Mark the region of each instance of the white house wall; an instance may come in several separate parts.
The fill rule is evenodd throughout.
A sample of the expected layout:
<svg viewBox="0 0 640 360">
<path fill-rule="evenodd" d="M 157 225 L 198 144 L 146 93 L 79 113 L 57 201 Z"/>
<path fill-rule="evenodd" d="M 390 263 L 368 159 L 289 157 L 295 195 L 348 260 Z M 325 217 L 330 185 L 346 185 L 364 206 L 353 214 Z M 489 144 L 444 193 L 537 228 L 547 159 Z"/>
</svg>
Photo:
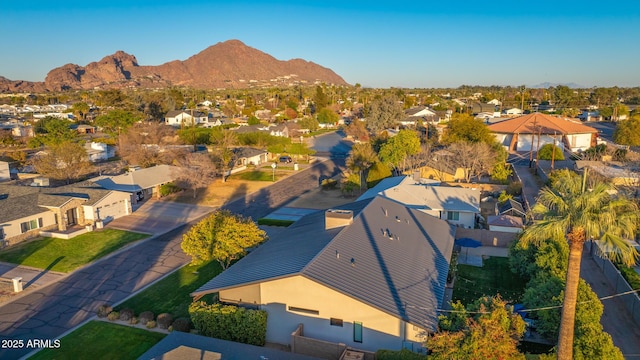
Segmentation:
<svg viewBox="0 0 640 360">
<path fill-rule="evenodd" d="M 516 150 L 520 152 L 525 152 L 533 150 L 535 152 L 538 147 L 538 135 L 526 134 L 519 134 L 517 146 Z M 554 140 L 553 135 L 544 135 L 544 134 L 540 136 L 540 141 L 539 146 L 541 147 L 547 144 L 554 144 Z M 564 150 L 564 146 L 562 142 L 562 135 L 558 134 L 556 137 L 555 143 L 559 148 Z"/>
<path fill-rule="evenodd" d="M 99 202 L 92 205 L 83 205 L 84 214 L 87 221 L 107 220 L 108 221 L 122 217 L 131 214 L 132 211 L 131 206 L 131 195 L 126 192 L 113 191 L 107 196 L 99 201 Z"/>
<path fill-rule="evenodd" d="M 282 344 L 289 344 L 291 334 L 301 322 L 304 326 L 304 336 L 332 342 L 339 342 L 355 348 L 373 351 L 383 348 L 397 350 L 402 349 L 404 340 L 411 342 L 416 349 L 422 345 L 422 330 L 397 318 L 341 293 L 301 276 L 290 277 L 261 283 L 259 301 L 263 305 L 259 308 L 268 311 L 267 334 L 267 341 Z M 241 289 L 220 291 L 220 298 L 239 300 L 238 296 L 248 296 L 255 289 Z M 363 331 L 362 342 L 354 342 L 354 321 L 362 323 Z M 330 318 L 340 319 L 344 322 L 342 326 L 330 326 Z M 293 307 L 301 310 L 290 309 Z"/>
<path fill-rule="evenodd" d="M 500 226 L 490 225 L 489 228 L 490 231 L 504 232 L 513 233 L 517 233 L 522 232 L 522 229 L 520 228 L 514 227 L 510 227 Z"/>
<path fill-rule="evenodd" d="M 590 133 L 586 134 L 581 134 L 567 135 L 567 139 L 571 147 L 572 151 L 585 150 L 591 147 L 591 139 L 592 135 Z"/>
</svg>

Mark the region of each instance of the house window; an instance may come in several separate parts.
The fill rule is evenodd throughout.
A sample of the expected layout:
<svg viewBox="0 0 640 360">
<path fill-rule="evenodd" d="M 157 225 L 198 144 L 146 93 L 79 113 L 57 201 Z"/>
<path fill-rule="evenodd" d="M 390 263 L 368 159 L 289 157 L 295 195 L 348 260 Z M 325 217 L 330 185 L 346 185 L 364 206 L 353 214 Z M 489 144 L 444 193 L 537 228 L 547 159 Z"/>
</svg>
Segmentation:
<svg viewBox="0 0 640 360">
<path fill-rule="evenodd" d="M 455 221 L 459 221 L 459 217 L 460 213 L 458 212 L 449 211 L 448 213 L 447 211 L 447 220 Z"/>
<path fill-rule="evenodd" d="M 360 322 L 354 321 L 354 342 L 362 343 L 363 341 L 363 329 L 362 322 Z"/>
<path fill-rule="evenodd" d="M 341 319 L 334 318 L 330 318 L 330 325 L 332 326 L 336 326 L 343 327 L 343 320 Z"/>
<path fill-rule="evenodd" d="M 316 315 L 319 315 L 319 311 L 310 309 L 296 307 L 290 306 L 288 307 L 289 311 L 299 312 L 304 313 Z"/>
<path fill-rule="evenodd" d="M 42 217 L 37 219 L 33 219 L 29 221 L 21 223 L 20 225 L 21 229 L 21 233 L 23 233 L 27 232 L 31 230 L 37 229 L 43 226 L 43 221 Z"/>
</svg>

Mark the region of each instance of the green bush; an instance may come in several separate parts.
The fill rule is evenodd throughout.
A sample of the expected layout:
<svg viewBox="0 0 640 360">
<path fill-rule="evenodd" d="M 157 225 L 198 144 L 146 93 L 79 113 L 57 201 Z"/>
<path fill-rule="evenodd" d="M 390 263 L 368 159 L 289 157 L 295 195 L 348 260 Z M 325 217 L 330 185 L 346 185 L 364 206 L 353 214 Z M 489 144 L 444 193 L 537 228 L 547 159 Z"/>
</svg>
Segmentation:
<svg viewBox="0 0 640 360">
<path fill-rule="evenodd" d="M 418 354 L 411 351 L 407 349 L 403 349 L 399 351 L 386 350 L 382 349 L 377 351 L 376 352 L 375 359 L 378 360 L 423 360 L 427 359 L 427 356 Z"/>
<path fill-rule="evenodd" d="M 177 318 L 173 323 L 171 327 L 176 331 L 185 332 L 190 332 L 192 325 L 190 320 L 186 318 Z"/>
<path fill-rule="evenodd" d="M 173 193 L 179 192 L 181 189 L 175 184 L 171 182 L 167 183 L 160 186 L 160 196 L 163 197 Z"/>
<path fill-rule="evenodd" d="M 369 170 L 366 179 L 367 187 L 370 188 L 374 186 L 378 183 L 385 178 L 392 176 L 391 170 L 385 165 L 380 162 L 376 162 Z"/>
<path fill-rule="evenodd" d="M 622 275 L 625 279 L 632 289 L 640 289 L 640 275 L 636 272 L 634 268 L 626 266 L 627 265 L 616 264 Z"/>
<path fill-rule="evenodd" d="M 522 192 L 522 183 L 518 181 L 514 181 L 516 182 L 512 182 L 507 186 L 506 193 L 511 195 L 516 196 L 520 195 Z"/>
<path fill-rule="evenodd" d="M 544 144 L 539 150 L 538 154 L 538 158 L 541 160 L 552 160 L 553 157 L 556 160 L 564 160 L 564 155 L 562 149 L 561 149 L 557 146 L 555 146 L 555 154 L 554 151 L 554 145 L 552 144 Z"/>
<path fill-rule="evenodd" d="M 273 219 L 265 218 L 261 218 L 257 220 L 258 225 L 274 226 L 278 226 L 287 227 L 294 223 L 296 221 L 291 220 Z"/>
<path fill-rule="evenodd" d="M 329 178 L 330 179 L 326 179 L 322 180 L 321 185 L 322 189 L 324 190 L 328 190 L 335 189 L 337 185 L 337 181 Z"/>
<path fill-rule="evenodd" d="M 189 311 L 194 327 L 198 330 L 201 335 L 207 336 L 254 345 L 263 346 L 266 341 L 267 312 L 263 310 L 251 310 L 236 306 L 217 304 L 207 304 L 203 302 L 195 302 L 190 305 Z"/>
</svg>

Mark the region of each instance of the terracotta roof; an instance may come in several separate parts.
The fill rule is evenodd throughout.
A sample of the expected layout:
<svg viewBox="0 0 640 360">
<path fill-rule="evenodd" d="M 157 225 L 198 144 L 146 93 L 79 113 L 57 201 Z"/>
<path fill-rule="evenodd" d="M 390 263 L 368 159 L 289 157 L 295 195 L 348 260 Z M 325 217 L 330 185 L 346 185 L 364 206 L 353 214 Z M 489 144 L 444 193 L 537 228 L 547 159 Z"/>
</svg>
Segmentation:
<svg viewBox="0 0 640 360">
<path fill-rule="evenodd" d="M 540 113 L 530 114 L 499 122 L 493 124 L 488 126 L 491 132 L 496 133 L 505 133 L 528 134 L 536 133 L 539 126 L 541 134 L 564 134 L 562 135 L 573 134 L 597 133 L 596 129 L 590 127 L 568 119 L 556 117 Z"/>
</svg>

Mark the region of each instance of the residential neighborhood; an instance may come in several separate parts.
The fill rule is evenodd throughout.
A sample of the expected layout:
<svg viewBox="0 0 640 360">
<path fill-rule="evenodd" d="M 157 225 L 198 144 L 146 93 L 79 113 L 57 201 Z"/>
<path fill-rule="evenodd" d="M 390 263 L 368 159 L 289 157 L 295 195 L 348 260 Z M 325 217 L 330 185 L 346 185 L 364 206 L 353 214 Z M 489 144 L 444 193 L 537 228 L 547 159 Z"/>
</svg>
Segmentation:
<svg viewBox="0 0 640 360">
<path fill-rule="evenodd" d="M 18 105 L 13 98 L 1 98 L 2 145 L 0 154 L 0 332 L 5 340 L 51 339 L 50 346 L 0 349 L 0 358 L 84 356 L 80 349 L 66 345 L 93 333 L 107 344 L 112 332 L 128 334 L 132 342 L 145 344 L 132 358 L 191 358 L 199 354 L 221 358 L 328 359 L 384 359 L 386 353 L 430 359 L 481 340 L 470 337 L 475 323 L 488 327 L 484 313 L 501 318 L 510 328 L 500 330 L 508 346 L 506 358 L 554 356 L 567 349 L 558 330 L 564 315 L 559 294 L 574 294 L 578 317 L 588 310 L 593 323 L 578 323 L 570 348 L 585 358 L 604 352 L 615 358 L 635 353 L 638 345 L 636 280 L 640 270 L 635 261 L 638 190 L 639 139 L 627 129 L 639 121 L 637 111 L 618 107 L 616 118 L 576 116 L 607 109 L 593 108 L 594 89 L 572 92 L 583 106 L 576 108 L 545 100 L 557 89 L 528 89 L 526 103 L 519 88 L 384 91 L 358 88 L 316 85 L 299 92 L 287 88 L 235 97 L 223 90 L 181 93 L 184 104 L 160 114 L 135 110 L 123 103 L 97 104 L 86 95 L 55 106 L 26 104 L 44 95 L 27 96 Z M 591 211 L 599 225 L 590 224 L 578 250 L 565 240 L 581 224 L 571 211 Z M 577 222 L 550 237 L 543 226 L 566 219 Z M 614 297 L 588 309 L 577 299 Z M 598 207 L 581 207 L 587 195 L 598 196 Z M 113 96 L 112 90 L 97 90 L 95 99 Z M 588 344 L 583 329 L 595 329 Z M 581 267 L 567 259 L 572 250 Z M 553 317 L 537 313 L 553 307 Z M 600 127 L 612 127 L 617 131 L 605 134 Z M 116 97 L 134 96 L 119 89 Z M 629 326 L 619 332 L 619 321 Z M 626 100 L 622 91 L 615 101 Z M 626 251 L 630 257 L 614 257 Z"/>
</svg>

